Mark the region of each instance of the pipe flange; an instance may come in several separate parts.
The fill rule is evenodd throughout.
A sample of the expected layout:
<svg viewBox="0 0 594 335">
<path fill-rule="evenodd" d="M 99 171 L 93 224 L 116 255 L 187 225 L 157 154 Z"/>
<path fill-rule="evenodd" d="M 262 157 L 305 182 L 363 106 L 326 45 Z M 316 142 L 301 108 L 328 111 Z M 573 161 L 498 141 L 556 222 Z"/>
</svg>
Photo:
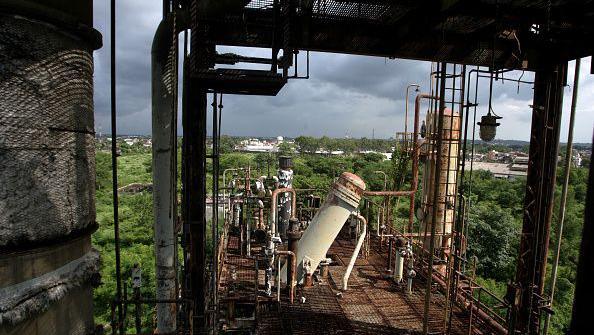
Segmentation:
<svg viewBox="0 0 594 335">
<path fill-rule="evenodd" d="M 350 205 L 355 208 L 358 207 L 359 203 L 366 188 L 364 181 L 358 176 L 352 173 L 348 172 L 343 172 L 333 186 L 336 196 Z"/>
</svg>

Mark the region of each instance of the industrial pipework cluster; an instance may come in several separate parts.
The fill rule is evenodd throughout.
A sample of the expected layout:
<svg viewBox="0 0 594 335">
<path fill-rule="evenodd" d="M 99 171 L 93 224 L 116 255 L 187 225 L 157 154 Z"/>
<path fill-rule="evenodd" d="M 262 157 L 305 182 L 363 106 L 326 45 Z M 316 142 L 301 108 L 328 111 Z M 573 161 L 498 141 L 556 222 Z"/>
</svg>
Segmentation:
<svg viewBox="0 0 594 335">
<path fill-rule="evenodd" d="M 332 261 L 326 258 L 328 250 L 351 215 L 357 222 L 357 247 L 350 262 L 354 263 L 366 237 L 367 222 L 357 211 L 365 189 L 365 183 L 356 175 L 346 172 L 338 177 L 323 201 L 317 194 L 324 190 L 308 189 L 295 189 L 292 184 L 293 176 L 291 157 L 280 157 L 277 175 L 251 178 L 251 167 L 226 170 L 223 174 L 226 191 L 223 203 L 224 231 L 228 231 L 221 236 L 221 252 L 218 268 L 222 271 L 217 276 L 230 278 L 230 282 L 222 277 L 217 291 L 228 298 L 231 294 L 237 294 L 242 273 L 235 267 L 225 265 L 233 251 L 239 252 L 239 256 L 254 260 L 256 288 L 254 307 L 269 302 L 279 302 L 283 299 L 282 292 L 286 284 L 289 303 L 294 303 L 297 284 L 310 287 L 315 279 L 318 267 L 324 268 Z M 225 320 L 232 320 L 237 309 L 228 305 L 220 308 L 226 315 L 220 317 Z M 260 290 L 258 280 L 261 270 L 263 274 L 264 287 Z M 231 248 L 232 238 L 238 244 L 236 249 Z M 227 172 L 233 172 L 231 179 L 227 180 Z M 343 289 L 346 289 L 347 272 Z M 352 263 L 348 268 L 352 270 Z"/>
</svg>

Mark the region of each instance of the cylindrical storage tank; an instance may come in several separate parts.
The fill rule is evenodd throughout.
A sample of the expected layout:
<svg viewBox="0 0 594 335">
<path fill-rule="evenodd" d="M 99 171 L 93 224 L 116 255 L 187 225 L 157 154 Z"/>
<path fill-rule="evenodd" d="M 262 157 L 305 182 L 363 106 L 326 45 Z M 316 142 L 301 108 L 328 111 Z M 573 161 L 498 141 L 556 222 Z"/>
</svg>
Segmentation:
<svg viewBox="0 0 594 335">
<path fill-rule="evenodd" d="M 296 255 L 297 265 L 297 282 L 302 283 L 308 269 L 313 272 L 322 260 L 326 259 L 326 254 L 348 218 L 353 211 L 357 209 L 363 193 L 366 187 L 362 179 L 356 175 L 348 172 L 344 172 L 333 185 L 325 201 L 316 214 L 298 242 Z M 281 271 L 281 279 L 286 278 L 286 264 Z"/>
<path fill-rule="evenodd" d="M 454 211 L 457 189 L 458 154 L 460 137 L 460 117 L 458 113 L 446 108 L 443 114 L 443 128 L 441 134 L 438 134 L 438 117 L 436 112 L 427 114 L 427 144 L 424 148 L 427 158 L 423 175 L 423 198 L 424 217 L 422 221 L 421 233 L 427 232 L 427 237 L 424 241 L 424 248 L 429 251 L 430 243 L 430 235 L 432 222 L 434 193 L 438 191 L 437 215 L 435 225 L 435 231 L 436 235 L 434 240 L 435 250 L 441 250 L 444 257 L 449 254 L 452 240 L 451 236 L 455 218 Z M 438 186 L 434 184 L 438 154 L 442 156 Z M 441 152 L 437 153 L 437 140 L 440 135 L 442 139 L 442 147 Z M 445 267 L 441 266 L 437 269 L 445 271 Z"/>
<path fill-rule="evenodd" d="M 92 333 L 94 329 L 92 297 L 92 284 L 97 282 L 99 255 L 91 246 L 91 233 L 96 229 L 95 214 L 95 167 L 93 99 L 93 50 L 101 45 L 101 35 L 92 28 L 92 0 L 70 2 L 57 0 L 0 1 L 0 335 L 55 334 L 63 335 Z"/>
</svg>

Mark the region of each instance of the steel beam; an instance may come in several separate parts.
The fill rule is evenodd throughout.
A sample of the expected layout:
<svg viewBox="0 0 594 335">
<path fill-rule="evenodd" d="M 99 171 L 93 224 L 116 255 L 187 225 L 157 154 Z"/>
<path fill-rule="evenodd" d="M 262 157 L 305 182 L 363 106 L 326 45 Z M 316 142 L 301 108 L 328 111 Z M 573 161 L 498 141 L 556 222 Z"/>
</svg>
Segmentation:
<svg viewBox="0 0 594 335">
<path fill-rule="evenodd" d="M 563 88 L 566 78 L 566 64 L 552 65 L 537 71 L 535 77 L 531 134 L 528 171 L 524 204 L 523 225 L 514 287 L 510 287 L 509 297 L 513 297 L 511 323 L 511 334 L 519 333 L 524 334 L 537 334 L 539 329 L 540 308 L 543 304 L 541 297 L 543 293 L 551 222 L 554 204 L 554 197 L 559 137 L 561 121 L 563 93 Z"/>
</svg>

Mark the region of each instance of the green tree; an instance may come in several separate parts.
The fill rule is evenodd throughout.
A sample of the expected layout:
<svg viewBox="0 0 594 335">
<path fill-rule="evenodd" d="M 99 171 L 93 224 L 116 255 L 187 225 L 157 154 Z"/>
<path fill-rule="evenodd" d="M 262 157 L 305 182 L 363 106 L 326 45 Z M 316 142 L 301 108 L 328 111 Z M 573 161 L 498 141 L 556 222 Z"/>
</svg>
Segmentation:
<svg viewBox="0 0 594 335">
<path fill-rule="evenodd" d="M 277 156 L 293 156 L 295 153 L 295 147 L 291 144 L 287 142 L 283 142 L 278 145 L 278 149 Z"/>
<path fill-rule="evenodd" d="M 477 270 L 479 275 L 502 281 L 510 280 L 515 268 L 515 260 L 517 256 L 517 247 L 519 242 L 520 224 L 514 219 L 509 210 L 503 209 L 497 204 L 492 202 L 483 202 L 472 206 L 467 224 L 469 225 L 468 246 L 468 251 L 469 255 L 478 257 L 479 261 Z"/>
</svg>

